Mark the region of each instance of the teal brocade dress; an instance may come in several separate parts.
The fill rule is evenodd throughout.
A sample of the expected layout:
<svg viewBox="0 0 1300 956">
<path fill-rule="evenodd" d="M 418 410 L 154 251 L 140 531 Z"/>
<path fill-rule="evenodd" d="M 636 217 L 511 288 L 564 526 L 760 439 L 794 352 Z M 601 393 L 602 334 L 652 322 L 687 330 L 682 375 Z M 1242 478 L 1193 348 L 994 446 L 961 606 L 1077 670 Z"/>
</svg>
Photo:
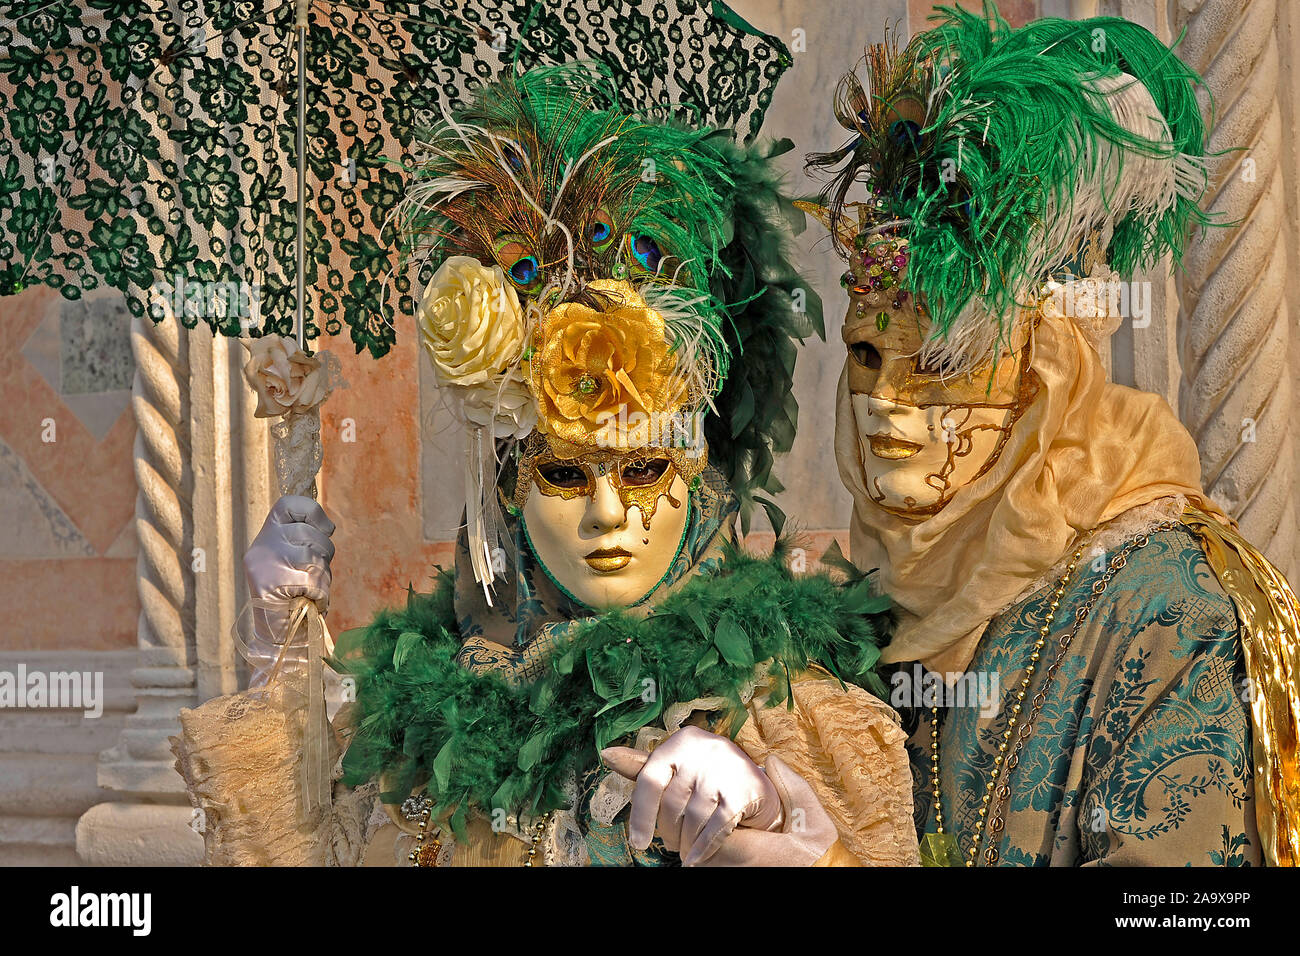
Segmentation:
<svg viewBox="0 0 1300 956">
<path fill-rule="evenodd" d="M 988 845 L 997 847 L 996 865 L 1107 865 L 1236 866 L 1262 862 L 1253 799 L 1249 697 L 1234 606 L 1215 578 L 1196 539 L 1182 526 L 1150 534 L 1148 546 L 1133 551 L 1103 591 L 1068 650 L 1017 763 L 1003 778 L 1009 789 L 1001 832 L 980 845 L 980 866 Z M 1057 585 L 1056 580 L 991 620 L 968 670 L 998 677 L 995 714 L 987 717 L 974 705 L 940 708 L 940 788 L 945 832 L 955 833 L 964 860 L 968 855 L 999 743 L 1008 725 L 1008 699 L 1018 688 Z M 1047 668 L 1102 573 L 1094 564 L 1082 564 L 1064 595 L 1025 699 L 1024 714 L 1045 685 Z M 931 721 L 928 707 L 912 712 L 919 722 L 907 745 L 915 783 L 914 803 L 919 834 L 936 832 L 931 779 Z"/>
</svg>

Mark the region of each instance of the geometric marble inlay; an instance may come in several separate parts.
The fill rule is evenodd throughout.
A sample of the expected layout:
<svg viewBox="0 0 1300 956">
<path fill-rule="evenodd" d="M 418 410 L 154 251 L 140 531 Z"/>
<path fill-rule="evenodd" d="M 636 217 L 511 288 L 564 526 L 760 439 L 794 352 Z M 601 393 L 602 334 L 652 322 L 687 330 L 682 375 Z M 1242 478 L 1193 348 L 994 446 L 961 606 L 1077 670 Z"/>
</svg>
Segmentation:
<svg viewBox="0 0 1300 956">
<path fill-rule="evenodd" d="M 56 300 L 21 349 L 22 354 L 55 391 L 61 395 L 69 409 L 97 440 L 101 441 L 129 406 L 134 363 L 130 345 L 130 316 L 120 293 L 111 293 L 86 300 Z"/>
<path fill-rule="evenodd" d="M 131 389 L 134 365 L 130 343 L 130 314 L 122 296 L 117 294 L 88 300 L 63 300 L 60 317 L 61 365 L 62 376 L 61 391 L 64 395 L 108 392 Z"/>
<path fill-rule="evenodd" d="M 58 558 L 95 556 L 95 550 L 58 504 L 39 483 L 21 459 L 4 441 L 0 439 L 0 514 L 5 516 L 4 534 L 0 536 L 0 558 Z"/>
</svg>

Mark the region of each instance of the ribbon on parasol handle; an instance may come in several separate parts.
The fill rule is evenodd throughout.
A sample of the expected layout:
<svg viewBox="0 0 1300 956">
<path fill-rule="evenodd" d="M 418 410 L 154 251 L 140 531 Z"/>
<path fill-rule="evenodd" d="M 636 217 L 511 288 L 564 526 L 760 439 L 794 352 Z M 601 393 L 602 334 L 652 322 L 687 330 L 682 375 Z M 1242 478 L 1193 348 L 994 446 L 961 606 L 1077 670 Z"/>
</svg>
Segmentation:
<svg viewBox="0 0 1300 956">
<path fill-rule="evenodd" d="M 258 400 L 255 417 L 272 418 L 273 460 L 280 493 L 318 498 L 317 478 L 323 461 L 320 406 L 335 388 L 345 387 L 336 357 L 325 351 L 309 355 L 293 337 L 270 335 L 242 341 L 249 355 L 242 371 Z M 320 608 L 307 597 L 297 597 L 289 604 L 283 641 L 267 682 L 247 693 L 263 697 L 273 706 L 280 699 L 286 716 L 299 719 L 301 732 L 302 820 L 309 823 L 320 809 L 331 805 L 332 788 L 328 722 L 324 694 L 323 658 L 334 649 Z M 250 618 L 255 607 L 285 617 L 285 602 L 254 598 L 242 608 L 233 628 L 235 644 L 255 668 L 266 660 Z M 297 652 L 305 643 L 306 661 L 296 659 Z M 251 639 L 243 639 L 245 626 Z"/>
<path fill-rule="evenodd" d="M 274 442 L 273 457 L 280 494 L 299 495 L 317 499 L 318 491 L 316 479 L 323 461 L 323 449 L 320 437 L 320 418 L 318 405 L 307 410 L 291 412 L 273 424 L 270 431 Z"/>
<path fill-rule="evenodd" d="M 323 461 L 321 435 L 320 406 L 336 388 L 346 387 L 337 358 L 327 351 L 308 354 L 289 336 L 266 335 L 241 341 L 248 354 L 243 370 L 245 379 L 257 398 L 256 418 L 272 418 L 273 457 L 280 493 L 317 497 L 316 478 Z"/>
<path fill-rule="evenodd" d="M 320 811 L 329 809 L 332 803 L 332 765 L 329 742 L 331 731 L 327 715 L 324 685 L 324 658 L 333 651 L 333 642 L 324 618 L 314 601 L 298 596 L 289 606 L 286 632 L 266 681 L 244 692 L 282 710 L 286 716 L 296 723 L 301 736 L 300 788 L 300 821 L 305 824 L 313 823 Z M 265 599 L 252 599 L 243 606 L 232 630 L 232 637 L 245 659 L 256 667 L 266 656 L 257 648 L 262 642 L 253 629 L 251 618 L 254 609 L 284 613 L 284 602 Z M 298 650 L 305 651 L 305 660 L 297 657 Z"/>
</svg>

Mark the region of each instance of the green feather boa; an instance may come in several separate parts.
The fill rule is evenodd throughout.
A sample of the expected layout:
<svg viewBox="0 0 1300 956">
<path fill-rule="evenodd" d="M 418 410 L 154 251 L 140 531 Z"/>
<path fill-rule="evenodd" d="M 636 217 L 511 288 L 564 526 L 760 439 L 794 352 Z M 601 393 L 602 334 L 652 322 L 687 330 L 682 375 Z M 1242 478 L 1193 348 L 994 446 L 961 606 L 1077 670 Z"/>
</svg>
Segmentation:
<svg viewBox="0 0 1300 956">
<path fill-rule="evenodd" d="M 717 695 L 731 700 L 731 714 L 743 717 L 742 688 L 762 661 L 774 680 L 769 705 L 789 700 L 789 679 L 813 663 L 882 697 L 886 690 L 875 669 L 889 627 L 888 599 L 874 592 L 869 579 L 844 562 L 845 579 L 819 573 L 795 576 L 787 568 L 785 543 L 764 559 L 731 548 L 723 561 L 698 573 L 642 619 L 618 611 L 575 623 L 569 643 L 557 651 L 545 675 L 529 686 L 514 686 L 494 672 L 473 673 L 456 662 L 462 642 L 453 612 L 454 575 L 440 571 L 432 594 L 409 593 L 406 608 L 382 611 L 369 626 L 342 634 L 330 666 L 356 680 L 355 730 L 344 759 L 345 783 L 354 786 L 384 776 L 386 802 L 398 802 L 423 782 L 439 816 L 451 811 L 453 829 L 462 830 L 468 809 L 539 813 L 565 806 L 563 785 L 571 776 L 596 766 L 600 749 L 658 720 L 669 704 Z"/>
</svg>

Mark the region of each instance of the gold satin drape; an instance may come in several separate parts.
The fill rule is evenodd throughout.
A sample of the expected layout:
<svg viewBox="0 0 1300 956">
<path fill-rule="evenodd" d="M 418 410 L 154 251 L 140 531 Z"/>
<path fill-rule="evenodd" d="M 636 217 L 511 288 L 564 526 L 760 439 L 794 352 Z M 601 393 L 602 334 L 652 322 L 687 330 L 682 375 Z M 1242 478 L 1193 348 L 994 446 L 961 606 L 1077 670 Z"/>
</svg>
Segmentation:
<svg viewBox="0 0 1300 956">
<path fill-rule="evenodd" d="M 1257 824 L 1268 864 L 1294 866 L 1300 861 L 1300 737 L 1300 605 L 1286 580 L 1268 560 L 1234 530 L 1198 509 L 1189 508 L 1183 517 L 1184 524 L 1199 538 L 1211 568 L 1237 609 L 1249 689 Z"/>
</svg>

